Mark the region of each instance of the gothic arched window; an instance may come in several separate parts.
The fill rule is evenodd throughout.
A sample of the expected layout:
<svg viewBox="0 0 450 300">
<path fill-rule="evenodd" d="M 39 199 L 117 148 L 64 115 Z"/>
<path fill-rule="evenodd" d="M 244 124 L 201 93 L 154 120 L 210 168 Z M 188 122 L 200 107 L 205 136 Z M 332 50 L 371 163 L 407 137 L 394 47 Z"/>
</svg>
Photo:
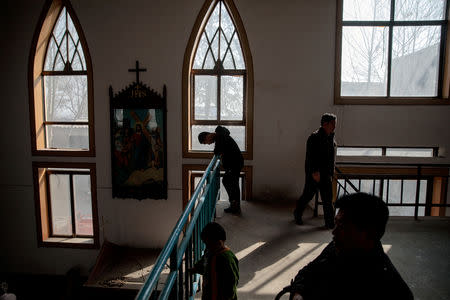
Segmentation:
<svg viewBox="0 0 450 300">
<path fill-rule="evenodd" d="M 205 157 L 205 153 L 211 152 L 214 145 L 203 145 L 199 143 L 197 137 L 200 132 L 205 131 L 213 132 L 217 124 L 227 127 L 238 144 L 246 159 L 251 159 L 252 155 L 253 92 L 253 74 L 252 61 L 244 28 L 234 3 L 230 0 L 213 1 L 209 0 L 205 4 L 199 16 L 186 51 L 183 73 L 183 153 L 185 157 Z"/>
<path fill-rule="evenodd" d="M 80 25 L 72 8 L 69 0 L 47 0 L 32 42 L 29 65 L 30 114 L 33 160 L 32 164 L 35 195 L 36 217 L 38 232 L 38 242 L 40 246 L 83 248 L 99 248 L 99 235 L 96 196 L 96 165 L 77 158 L 78 162 L 61 161 L 60 155 L 68 158 L 86 156 L 95 156 L 94 143 L 93 101 L 92 84 L 92 66 L 86 42 Z M 36 156 L 46 156 L 37 160 Z"/>
<path fill-rule="evenodd" d="M 32 119 L 33 153 L 37 155 L 61 155 L 94 156 L 94 146 L 92 80 L 92 74 L 90 58 L 87 47 L 81 28 L 68 2 L 61 1 L 53 1 L 43 22 L 34 48 L 33 60 L 30 64 L 30 88 L 33 92 L 30 104 L 32 108 Z"/>
</svg>

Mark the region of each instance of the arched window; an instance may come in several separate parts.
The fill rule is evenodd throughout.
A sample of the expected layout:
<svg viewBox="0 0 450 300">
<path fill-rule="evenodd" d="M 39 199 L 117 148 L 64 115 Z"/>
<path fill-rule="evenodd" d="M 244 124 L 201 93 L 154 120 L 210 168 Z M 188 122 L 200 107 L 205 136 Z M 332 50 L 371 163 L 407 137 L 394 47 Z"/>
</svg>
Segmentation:
<svg viewBox="0 0 450 300">
<path fill-rule="evenodd" d="M 62 161 L 55 156 L 75 157 L 86 156 L 95 156 L 94 138 L 92 78 L 92 66 L 85 38 L 69 0 L 46 0 L 32 43 L 29 64 L 30 115 L 32 146 L 32 160 L 38 241 L 40 246 L 50 247 L 99 248 L 99 235 L 96 196 L 96 163 L 90 163 L 78 158 L 78 162 Z M 36 156 L 47 156 L 36 161 Z"/>
<path fill-rule="evenodd" d="M 92 71 L 89 53 L 81 28 L 68 1 L 57 0 L 52 2 L 44 19 L 38 35 L 35 39 L 30 57 L 30 86 L 31 96 L 30 102 L 32 122 L 33 154 L 38 155 L 94 156 L 93 102 L 92 91 Z"/>
<path fill-rule="evenodd" d="M 236 8 L 231 0 L 208 0 L 205 4 L 199 15 L 186 51 L 183 72 L 183 152 L 185 157 L 207 157 L 215 145 L 203 145 L 199 143 L 197 137 L 200 132 L 205 131 L 213 132 L 217 124 L 227 127 L 238 144 L 246 159 L 252 159 L 253 90 L 253 73 L 252 60 L 244 28 Z"/>
</svg>

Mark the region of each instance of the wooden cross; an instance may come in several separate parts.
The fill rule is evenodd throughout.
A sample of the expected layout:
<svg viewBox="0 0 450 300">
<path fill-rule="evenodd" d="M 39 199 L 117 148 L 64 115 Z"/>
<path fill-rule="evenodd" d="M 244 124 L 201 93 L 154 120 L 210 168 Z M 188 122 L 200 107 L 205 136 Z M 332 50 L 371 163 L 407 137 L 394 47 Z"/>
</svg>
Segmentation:
<svg viewBox="0 0 450 300">
<path fill-rule="evenodd" d="M 139 63 L 140 62 L 136 61 L 136 68 L 134 69 L 130 69 L 127 71 L 132 72 L 136 72 L 136 83 L 139 83 L 139 72 L 144 72 L 148 70 L 146 69 L 139 69 Z"/>
</svg>

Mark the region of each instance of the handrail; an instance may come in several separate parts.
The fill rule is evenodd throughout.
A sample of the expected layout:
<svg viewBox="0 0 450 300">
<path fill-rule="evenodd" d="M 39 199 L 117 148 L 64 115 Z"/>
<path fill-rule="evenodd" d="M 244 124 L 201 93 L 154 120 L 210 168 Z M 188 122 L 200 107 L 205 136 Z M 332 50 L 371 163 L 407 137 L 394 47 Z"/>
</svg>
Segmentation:
<svg viewBox="0 0 450 300">
<path fill-rule="evenodd" d="M 335 167 L 337 174 L 344 179 L 345 184 L 349 184 L 357 193 L 358 190 L 349 179 L 356 175 L 356 180 L 362 180 L 361 176 L 370 176 L 370 178 L 381 178 L 381 180 L 388 180 L 388 186 L 389 184 L 389 180 L 393 178 L 398 178 L 402 179 L 409 178 L 416 180 L 417 184 L 416 183 L 415 201 L 412 203 L 404 203 L 401 199 L 399 203 L 389 203 L 388 198 L 386 198 L 386 204 L 389 206 L 414 206 L 414 217 L 417 221 L 419 207 L 425 207 L 425 210 L 435 207 L 450 207 L 450 204 L 446 203 L 435 203 L 428 200 L 432 198 L 427 197 L 426 203 L 420 203 L 421 180 L 429 178 L 438 177 L 449 179 L 448 169 L 450 169 L 450 164 L 434 163 L 423 163 L 401 162 L 393 163 L 395 162 L 352 162 L 348 161 L 346 162 L 336 162 L 341 166 L 351 165 L 356 166 L 368 166 L 387 167 L 387 168 L 395 166 L 407 169 L 417 170 L 417 172 L 406 174 L 372 174 L 368 173 L 346 174 L 341 171 L 338 167 Z M 446 174 L 433 174 L 423 173 L 432 168 L 442 168 L 446 169 Z M 337 194 L 338 196 L 341 187 L 344 191 L 344 195 L 348 193 L 347 189 L 336 178 L 339 188 Z M 448 193 L 445 187 L 444 196 Z M 375 191 L 375 186 L 372 187 Z"/>
<path fill-rule="evenodd" d="M 348 178 L 345 174 L 344 175 L 338 167 L 335 167 L 336 172 L 340 174 L 339 175 L 343 176 L 345 181 L 356 191 L 359 192 L 359 188 L 358 190 L 353 184 Z M 345 187 L 341 186 L 343 185 L 339 183 L 340 182 L 336 180 L 341 187 L 347 192 Z"/>
<path fill-rule="evenodd" d="M 175 299 L 181 299 L 183 294 L 179 290 L 180 283 L 179 280 L 183 281 L 183 268 L 182 264 L 184 256 L 188 255 L 187 263 L 194 254 L 194 258 L 198 258 L 204 246 L 199 241 L 199 234 L 205 225 L 212 220 L 218 196 L 220 169 L 218 156 L 214 156 L 201 179 L 194 193 L 176 224 L 146 281 L 137 295 L 135 299 L 138 300 L 150 299 L 154 291 L 164 268 L 170 257 L 170 273 L 165 284 L 165 286 L 158 299 L 167 299 L 170 295 Z M 186 249 L 190 248 L 194 243 L 194 249 L 190 249 L 192 253 L 186 253 Z M 184 235 L 180 243 L 178 243 L 184 228 L 185 230 Z M 196 284 L 190 281 L 191 286 Z"/>
</svg>

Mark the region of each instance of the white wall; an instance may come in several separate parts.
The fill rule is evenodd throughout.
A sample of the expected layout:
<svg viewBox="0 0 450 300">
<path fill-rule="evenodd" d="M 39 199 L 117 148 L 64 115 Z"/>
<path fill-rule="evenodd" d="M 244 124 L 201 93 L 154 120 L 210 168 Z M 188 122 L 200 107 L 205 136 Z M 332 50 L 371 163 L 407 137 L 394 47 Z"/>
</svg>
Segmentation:
<svg viewBox="0 0 450 300">
<path fill-rule="evenodd" d="M 87 160 L 96 162 L 97 170 L 98 201 L 101 237 L 120 244 L 138 247 L 159 247 L 163 245 L 181 211 L 182 195 L 181 164 L 193 162 L 182 158 L 181 145 L 181 75 L 184 53 L 190 33 L 204 0 L 139 0 L 129 1 L 73 0 L 72 4 L 84 30 L 93 64 L 96 137 L 97 158 Z M 338 114 L 337 140 L 339 144 L 351 145 L 440 146 L 450 150 L 450 132 L 448 128 L 449 106 L 333 106 L 335 15 L 335 1 L 324 0 L 308 1 L 280 0 L 276 4 L 271 0 L 234 0 L 247 32 L 253 58 L 255 75 L 254 122 L 254 160 L 245 162 L 254 168 L 253 194 L 255 199 L 277 201 L 295 201 L 302 189 L 304 178 L 305 141 L 311 131 L 318 128 L 321 114 L 326 111 Z M 62 274 L 74 265 L 81 265 L 86 272 L 94 263 L 99 250 L 81 250 L 37 248 L 31 165 L 31 152 L 27 76 L 29 51 L 33 35 L 44 1 L 28 0 L 7 0 L 0 17 L 3 38 L 0 53 L 3 112 L 0 121 L 2 144 L 0 148 L 0 271 Z M 116 92 L 135 80 L 135 74 L 128 72 L 137 59 L 148 71 L 139 75 L 142 81 L 161 93 L 163 84 L 167 84 L 168 100 L 168 174 L 169 200 L 134 200 L 112 199 L 111 194 L 109 107 L 108 88 L 111 84 Z M 440 162 L 450 162 L 447 157 Z"/>
</svg>

